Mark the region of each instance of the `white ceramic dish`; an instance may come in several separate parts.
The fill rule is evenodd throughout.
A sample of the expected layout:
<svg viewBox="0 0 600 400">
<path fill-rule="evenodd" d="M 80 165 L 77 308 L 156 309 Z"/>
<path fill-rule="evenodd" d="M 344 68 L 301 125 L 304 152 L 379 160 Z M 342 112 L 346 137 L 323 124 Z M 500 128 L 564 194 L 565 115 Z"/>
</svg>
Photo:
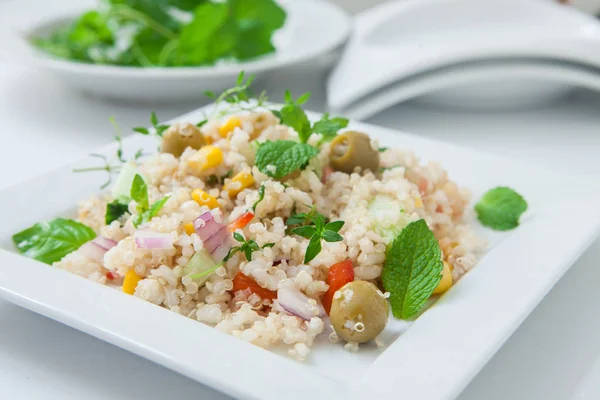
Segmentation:
<svg viewBox="0 0 600 400">
<path fill-rule="evenodd" d="M 454 398 L 507 338 L 593 239 L 600 227 L 600 188 L 586 180 L 548 171 L 541 168 L 366 124 L 352 123 L 350 127 L 368 132 L 384 145 L 412 148 L 426 160 L 439 160 L 450 172 L 452 178 L 473 190 L 476 197 L 491 187 L 508 184 L 523 193 L 530 205 L 530 215 L 518 229 L 506 234 L 494 234 L 484 229 L 492 247 L 478 265 L 400 336 L 405 325 L 395 324 L 388 332 L 388 345 L 381 350 L 367 345 L 358 353 L 350 353 L 322 338 L 305 364 L 243 342 L 202 324 L 151 304 L 13 253 L 10 237 L 13 233 L 33 223 L 72 211 L 77 201 L 97 191 L 105 176 L 101 174 L 84 175 L 71 173 L 72 168 L 90 164 L 89 158 L 0 193 L 0 293 L 1 297 L 142 356 L 240 399 L 281 400 L 319 399 L 410 398 L 424 400 L 448 400 Z M 149 151 L 156 148 L 150 138 L 138 136 L 125 140 L 126 152 L 144 145 Z M 196 121 L 202 118 L 202 110 L 185 116 L 181 120 Z M 115 148 L 111 146 L 102 152 L 113 154 Z"/>
<path fill-rule="evenodd" d="M 571 8 L 547 1 L 527 1 L 515 0 L 482 2 L 477 0 L 423 0 L 385 3 L 359 14 L 355 20 L 355 29 L 340 61 L 332 73 L 327 87 L 329 107 L 333 110 L 343 110 L 363 100 L 369 103 L 372 96 L 394 84 L 426 72 L 464 63 L 503 59 L 518 59 L 549 60 L 600 68 L 600 23 L 594 18 Z M 465 103 L 493 107 L 501 103 L 512 104 L 515 108 L 548 101 L 548 94 L 552 95 L 575 83 L 568 80 L 552 80 L 532 82 L 539 90 L 531 91 L 531 85 L 522 83 L 531 77 L 525 74 L 522 78 L 502 83 L 499 91 L 498 81 L 490 80 L 489 87 L 480 82 L 475 86 L 463 79 L 462 86 L 456 85 L 452 93 Z M 433 86 L 429 99 L 435 101 L 437 87 Z M 447 103 L 448 94 L 440 93 L 440 102 Z"/>
<path fill-rule="evenodd" d="M 167 68 L 136 68 L 87 64 L 54 58 L 35 49 L 28 43 L 27 38 L 37 35 L 45 35 L 51 28 L 66 22 L 66 18 L 55 19 L 35 26 L 23 34 L 16 32 L 5 32 L 3 42 L 8 47 L 9 57 L 12 61 L 20 61 L 28 65 L 36 65 L 54 76 L 59 80 L 72 87 L 95 95 L 129 101 L 148 103 L 174 102 L 200 98 L 204 90 L 212 90 L 218 92 L 231 86 L 239 72 L 243 70 L 260 78 L 267 72 L 323 57 L 331 63 L 332 58 L 326 56 L 340 47 L 348 37 L 351 25 L 349 16 L 337 6 L 322 0 L 305 0 L 301 1 L 283 0 L 281 2 L 288 14 L 286 24 L 275 36 L 276 53 L 248 62 L 201 67 Z"/>
<path fill-rule="evenodd" d="M 360 98 L 341 109 L 331 110 L 355 119 L 365 119 L 395 104 L 409 100 L 438 107 L 457 109 L 504 109 L 533 107 L 556 100 L 572 90 L 575 85 L 600 91 L 600 69 L 567 62 L 529 59 L 502 59 L 461 63 L 418 74 L 388 85 L 383 89 L 364 97 Z"/>
</svg>

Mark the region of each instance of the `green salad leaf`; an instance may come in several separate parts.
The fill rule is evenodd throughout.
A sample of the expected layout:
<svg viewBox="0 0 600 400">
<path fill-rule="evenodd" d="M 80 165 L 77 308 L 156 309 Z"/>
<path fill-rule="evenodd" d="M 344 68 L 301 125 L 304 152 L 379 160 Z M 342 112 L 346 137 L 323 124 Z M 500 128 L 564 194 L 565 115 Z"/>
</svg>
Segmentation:
<svg viewBox="0 0 600 400">
<path fill-rule="evenodd" d="M 401 319 L 410 319 L 418 314 L 441 280 L 443 266 L 439 245 L 433 233 L 428 227 L 425 221 L 421 219 L 407 225 L 396 238 L 387 253 L 381 276 L 384 289 L 390 293 L 390 302 L 394 317 Z"/>
<path fill-rule="evenodd" d="M 272 41 L 273 34 L 285 24 L 286 14 L 276 0 L 223 0 L 219 1 L 197 0 L 105 0 L 97 9 L 86 12 L 70 23 L 63 25 L 46 36 L 33 38 L 32 44 L 41 50 L 57 57 L 88 63 L 141 67 L 173 67 L 209 65 L 223 59 L 249 60 L 276 51 Z"/>
<path fill-rule="evenodd" d="M 57 218 L 51 221 L 39 223 L 12 236 L 13 242 L 20 253 L 26 256 L 48 264 L 59 261 L 68 254 L 76 250 L 82 245 L 96 237 L 95 232 L 89 227 L 84 224 L 70 219 Z"/>
<path fill-rule="evenodd" d="M 524 198 L 514 190 L 507 187 L 497 187 L 486 192 L 479 202 L 474 206 L 479 220 L 482 224 L 495 230 L 504 231 L 513 229 L 518 227 L 521 215 L 527 210 L 528 204 Z"/>
<path fill-rule="evenodd" d="M 129 212 L 128 208 L 129 200 L 130 199 L 120 198 L 113 201 L 107 204 L 106 208 L 105 217 L 105 221 L 106 225 L 110 225 L 114 221 L 119 219 L 120 217 Z"/>
<path fill-rule="evenodd" d="M 256 153 L 256 165 L 261 172 L 273 178 L 279 179 L 284 177 L 293 172 L 306 166 L 309 161 L 319 153 L 318 149 L 308 144 L 285 140 L 279 140 L 275 141 L 268 141 L 261 144 Z"/>
</svg>

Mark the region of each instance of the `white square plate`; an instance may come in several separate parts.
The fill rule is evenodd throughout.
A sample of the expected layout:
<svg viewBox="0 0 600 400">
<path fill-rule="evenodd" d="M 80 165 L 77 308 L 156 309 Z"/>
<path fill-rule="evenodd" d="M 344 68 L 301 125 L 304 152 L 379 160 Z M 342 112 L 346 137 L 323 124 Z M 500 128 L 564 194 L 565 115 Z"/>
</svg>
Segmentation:
<svg viewBox="0 0 600 400">
<path fill-rule="evenodd" d="M 318 343 L 305 363 L 253 346 L 197 322 L 133 297 L 16 254 L 12 248 L 11 235 L 34 223 L 72 212 L 77 202 L 96 192 L 105 179 L 103 174 L 73 174 L 72 168 L 90 165 L 90 159 L 45 174 L 25 183 L 0 193 L 0 297 L 97 337 L 241 399 L 279 400 L 322 399 L 408 398 L 424 400 L 445 400 L 454 398 L 522 321 L 595 237 L 600 227 L 600 188 L 587 180 L 549 171 L 541 168 L 379 127 L 353 122 L 350 127 L 367 132 L 386 146 L 410 148 L 425 160 L 438 160 L 449 172 L 452 179 L 472 190 L 476 199 L 489 188 L 501 185 L 511 186 L 524 195 L 530 206 L 529 215 L 517 230 L 501 234 L 481 229 L 491 242 L 490 249 L 476 267 L 403 333 L 406 325 L 392 323 L 387 333 L 388 343 L 382 350 L 367 345 L 357 353 L 349 353 L 339 345 Z M 136 136 L 125 140 L 126 151 L 134 151 L 141 146 L 153 151 L 157 145 L 148 137 Z M 195 122 L 203 118 L 200 110 L 179 118 Z M 109 146 L 102 153 L 113 154 L 115 147 Z"/>
</svg>

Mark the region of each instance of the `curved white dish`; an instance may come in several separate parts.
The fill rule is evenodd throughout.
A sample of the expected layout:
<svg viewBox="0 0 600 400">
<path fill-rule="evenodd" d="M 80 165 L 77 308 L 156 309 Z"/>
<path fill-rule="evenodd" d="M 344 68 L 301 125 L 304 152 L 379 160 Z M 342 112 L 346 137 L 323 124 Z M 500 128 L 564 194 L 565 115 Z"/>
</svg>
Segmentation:
<svg viewBox="0 0 600 400">
<path fill-rule="evenodd" d="M 463 63 L 495 59 L 547 59 L 591 66 L 600 67 L 600 24 L 594 18 L 567 7 L 544 1 L 525 1 L 515 0 L 482 2 L 477 0 L 421 0 L 386 3 L 358 15 L 355 22 L 355 31 L 340 60 L 330 77 L 327 90 L 329 106 L 334 110 L 344 110 L 357 102 L 362 101 L 393 84 L 425 72 Z M 552 79 L 544 90 L 530 93 L 531 87 L 522 87 L 522 81 L 513 81 L 511 90 L 507 90 L 508 83 L 504 84 L 503 91 L 496 91 L 492 106 L 499 100 L 519 107 L 519 97 L 529 104 L 546 100 L 546 91 L 555 92 L 572 82 L 561 81 L 558 87 Z M 496 89 L 480 84 L 478 90 L 468 89 L 461 93 L 457 90 L 452 94 L 461 96 L 461 101 L 484 106 L 486 102 L 481 92 Z M 448 96 L 441 95 L 442 102 Z M 365 105 L 371 109 L 376 107 Z"/>
<path fill-rule="evenodd" d="M 35 49 L 25 40 L 33 35 L 47 32 L 49 28 L 65 21 L 64 17 L 37 26 L 29 30 L 24 37 L 12 31 L 3 41 L 9 48 L 11 58 L 38 66 L 70 86 L 100 96 L 140 102 L 167 102 L 188 100 L 201 97 L 204 90 L 219 91 L 232 86 L 238 73 L 243 70 L 260 78 L 266 72 L 292 65 L 326 55 L 338 48 L 344 43 L 350 32 L 350 17 L 337 6 L 321 0 L 306 0 L 300 1 L 286 0 L 281 2 L 288 14 L 286 25 L 276 34 L 275 43 L 278 49 L 276 53 L 248 62 L 199 67 L 169 68 L 139 68 L 86 64 L 53 58 Z"/>
<path fill-rule="evenodd" d="M 395 104 L 412 99 L 422 103 L 453 108 L 467 108 L 471 109 L 488 108 L 504 109 L 537 105 L 555 100 L 576 86 L 591 88 L 600 91 L 600 69 L 562 62 L 553 62 L 546 60 L 492 60 L 459 64 L 420 74 L 390 84 L 383 89 L 360 98 L 342 109 L 331 110 L 357 120 L 367 118 Z"/>
<path fill-rule="evenodd" d="M 72 174 L 72 167 L 88 166 L 89 159 L 41 175 L 33 180 L 0 192 L 0 297 L 52 318 L 181 373 L 240 399 L 282 400 L 393 399 L 452 400 L 515 329 L 594 238 L 600 227 L 600 188 L 588 179 L 552 172 L 542 168 L 384 128 L 352 122 L 350 128 L 368 132 L 385 146 L 400 146 L 412 149 L 425 159 L 440 161 L 455 180 L 473 190 L 475 199 L 492 186 L 509 185 L 523 194 L 530 204 L 530 217 L 515 231 L 502 234 L 484 231 L 492 246 L 479 264 L 428 310 L 403 334 L 390 340 L 385 348 L 366 345 L 357 353 L 346 352 L 341 344 L 332 346 L 323 335 L 305 364 L 251 345 L 200 323 L 139 299 L 21 256 L 13 251 L 10 236 L 30 224 L 56 216 L 74 207 L 77 200 L 96 192 L 106 177 L 101 173 L 88 175 Z M 135 151 L 141 146 L 150 151 L 157 149 L 153 138 L 137 135 L 124 140 L 125 152 Z M 203 119 L 204 109 L 178 119 L 192 122 Z M 115 146 L 100 151 L 106 154 L 114 154 Z M 547 247 L 553 243 L 561 243 L 549 252 Z M 44 196 L 43 208 L 38 200 L 42 192 Z"/>
</svg>

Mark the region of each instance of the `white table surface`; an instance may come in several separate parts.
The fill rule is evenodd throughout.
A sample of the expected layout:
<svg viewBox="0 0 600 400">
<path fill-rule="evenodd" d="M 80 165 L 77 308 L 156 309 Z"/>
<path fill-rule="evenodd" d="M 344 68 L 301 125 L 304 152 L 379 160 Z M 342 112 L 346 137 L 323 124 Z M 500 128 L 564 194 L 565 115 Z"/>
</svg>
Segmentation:
<svg viewBox="0 0 600 400">
<path fill-rule="evenodd" d="M 0 301 L 0 399 L 49 399 L 158 400 L 170 397 L 218 400 L 230 398 L 154 364 L 94 338 L 8 303 Z M 600 302 L 600 267 L 600 242 L 596 242 L 563 278 L 460 396 L 458 400 L 541 399 L 600 399 L 600 320 L 597 316 L 597 306 Z M 195 104 L 149 107 L 117 104 L 71 92 L 37 71 L 4 63 L 0 69 L 0 189 L 38 174 L 39 168 L 50 169 L 77 158 L 112 140 L 112 129 L 106 117 L 114 115 L 125 132 L 132 126 L 146 123 L 149 109 L 155 109 L 164 120 L 194 108 Z M 422 134 L 434 138 L 546 165 L 551 168 L 581 174 L 597 180 L 600 169 L 600 95 L 578 90 L 572 97 L 544 108 L 511 112 L 476 113 L 441 111 L 408 104 L 397 106 L 370 119 L 374 123 Z M 316 93 L 309 106 L 318 111 L 323 105 L 322 75 L 317 72 L 292 71 L 272 75 L 267 86 L 273 93 L 288 87 L 296 92 L 308 90 Z M 13 1 L 0 2 L 0 15 L 9 8 L 14 12 L 17 2 Z"/>
</svg>

